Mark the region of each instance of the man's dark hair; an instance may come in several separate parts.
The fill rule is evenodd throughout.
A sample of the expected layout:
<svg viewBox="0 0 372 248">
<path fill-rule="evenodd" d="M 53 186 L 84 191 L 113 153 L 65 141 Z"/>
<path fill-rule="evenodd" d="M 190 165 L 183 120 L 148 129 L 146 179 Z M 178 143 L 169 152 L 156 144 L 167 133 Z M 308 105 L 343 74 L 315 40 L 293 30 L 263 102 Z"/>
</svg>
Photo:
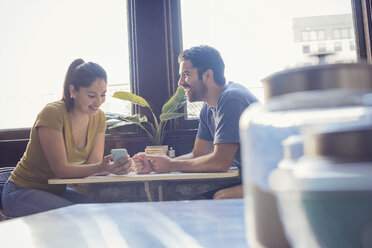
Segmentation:
<svg viewBox="0 0 372 248">
<path fill-rule="evenodd" d="M 215 48 L 205 45 L 200 45 L 202 46 L 197 46 L 187 49 L 180 53 L 178 60 L 180 62 L 187 60 L 191 62 L 194 68 L 197 68 L 198 72 L 199 79 L 201 79 L 203 73 L 209 69 L 213 70 L 215 82 L 219 85 L 225 85 L 226 81 L 224 74 L 225 65 L 221 56 L 219 52 Z"/>
</svg>

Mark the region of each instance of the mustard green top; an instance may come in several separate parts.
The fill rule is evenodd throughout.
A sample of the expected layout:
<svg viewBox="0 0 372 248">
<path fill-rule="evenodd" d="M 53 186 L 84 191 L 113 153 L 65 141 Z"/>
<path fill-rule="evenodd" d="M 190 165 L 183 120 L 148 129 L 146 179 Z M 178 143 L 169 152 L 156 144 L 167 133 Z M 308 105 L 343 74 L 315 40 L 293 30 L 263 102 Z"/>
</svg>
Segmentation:
<svg viewBox="0 0 372 248">
<path fill-rule="evenodd" d="M 37 127 L 43 126 L 52 128 L 62 133 L 65 144 L 67 159 L 70 164 L 84 164 L 88 158 L 96 141 L 97 135 L 102 132 L 105 132 L 106 126 L 106 119 L 104 113 L 99 109 L 95 115 L 89 115 L 89 122 L 86 147 L 78 149 L 75 144 L 72 132 L 71 120 L 63 101 L 57 101 L 47 104 L 44 108 L 38 115 L 36 120 L 31 130 L 30 137 L 25 153 L 10 176 L 10 181 L 22 187 L 43 190 L 53 193 L 60 193 L 66 189 L 66 185 L 48 185 L 48 179 L 56 177 L 51 168 L 42 149 L 38 133 Z"/>
</svg>

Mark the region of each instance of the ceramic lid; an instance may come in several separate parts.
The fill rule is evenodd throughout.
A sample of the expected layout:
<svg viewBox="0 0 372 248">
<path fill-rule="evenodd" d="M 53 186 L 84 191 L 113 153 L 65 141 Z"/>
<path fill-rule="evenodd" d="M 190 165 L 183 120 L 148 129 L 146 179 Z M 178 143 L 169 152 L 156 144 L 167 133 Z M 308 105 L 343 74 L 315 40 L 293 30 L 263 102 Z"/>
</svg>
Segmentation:
<svg viewBox="0 0 372 248">
<path fill-rule="evenodd" d="M 348 89 L 361 89 L 372 90 L 372 65 L 365 63 L 346 63 L 344 64 L 317 64 L 319 65 L 301 67 L 290 69 L 274 73 L 262 80 L 264 86 L 265 96 L 266 100 L 282 95 L 290 93 L 305 91 L 320 90 L 341 88 Z"/>
<path fill-rule="evenodd" d="M 291 136 L 290 136 L 282 142 L 283 148 L 283 155 L 284 159 L 289 159 L 294 160 L 300 158 L 303 154 L 303 146 L 304 140 L 302 135 L 293 135 Z"/>
<path fill-rule="evenodd" d="M 325 126 L 306 129 L 304 137 L 304 154 L 292 168 L 291 171 L 286 171 L 280 168 L 274 171 L 270 176 L 270 185 L 273 190 L 279 192 L 290 191 L 372 191 L 372 126 L 368 125 L 338 123 Z"/>
<path fill-rule="evenodd" d="M 311 157 L 325 156 L 338 163 L 353 162 L 372 162 L 372 125 L 361 125 L 357 123 L 335 123 L 319 128 L 313 128 L 305 129 L 304 154 Z"/>
</svg>

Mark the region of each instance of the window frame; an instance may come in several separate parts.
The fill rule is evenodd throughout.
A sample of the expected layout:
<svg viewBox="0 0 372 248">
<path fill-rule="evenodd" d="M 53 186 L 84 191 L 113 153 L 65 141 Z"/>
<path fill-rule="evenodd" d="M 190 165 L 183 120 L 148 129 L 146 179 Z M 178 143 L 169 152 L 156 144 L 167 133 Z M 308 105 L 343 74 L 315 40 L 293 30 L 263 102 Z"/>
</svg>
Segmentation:
<svg viewBox="0 0 372 248">
<path fill-rule="evenodd" d="M 132 92 L 140 95 L 149 101 L 152 105 L 156 114 L 161 113 L 161 108 L 164 103 L 175 91 L 177 87 L 178 77 L 178 55 L 182 50 L 182 30 L 180 0 L 127 0 L 128 20 L 128 28 L 130 63 L 130 81 Z M 372 39 L 371 10 L 371 0 L 352 0 L 352 12 L 355 30 L 355 38 L 358 61 L 366 61 L 371 64 Z M 188 120 L 185 118 L 179 118 L 168 123 L 166 130 L 175 130 L 196 129 L 198 124 L 198 120 Z M 12 134 L 19 132 L 24 132 L 24 128 L 19 129 L 6 129 L 0 130 L 0 136 L 6 132 L 11 131 Z M 148 114 L 148 110 L 136 106 L 132 106 L 133 112 L 138 113 Z M 186 112 L 186 107 L 182 110 Z"/>
<path fill-rule="evenodd" d="M 354 25 L 355 40 L 356 42 L 357 60 L 360 62 L 365 62 L 372 63 L 371 57 L 372 33 L 372 27 L 371 4 L 372 0 L 352 0 L 352 10 Z"/>
<path fill-rule="evenodd" d="M 178 56 L 182 49 L 182 33 L 180 0 L 157 0 L 153 1 L 139 0 L 128 0 L 128 21 L 131 73 L 130 73 L 132 92 L 141 96 L 148 100 L 154 107 L 153 109 L 156 115 L 160 115 L 162 105 L 172 96 L 178 87 L 179 71 Z M 196 129 L 198 125 L 198 119 L 189 120 L 185 117 L 169 121 L 166 130 Z M 133 106 L 133 112 L 145 114 L 150 118 L 152 118 L 148 110 L 137 106 Z M 151 42 L 140 38 L 154 33 Z M 161 84 L 150 84 L 155 80 L 147 75 L 157 75 L 156 79 Z M 180 111 L 186 112 L 186 106 Z M 159 59 L 154 63 L 154 57 Z M 152 96 L 157 96 L 156 99 Z"/>
</svg>

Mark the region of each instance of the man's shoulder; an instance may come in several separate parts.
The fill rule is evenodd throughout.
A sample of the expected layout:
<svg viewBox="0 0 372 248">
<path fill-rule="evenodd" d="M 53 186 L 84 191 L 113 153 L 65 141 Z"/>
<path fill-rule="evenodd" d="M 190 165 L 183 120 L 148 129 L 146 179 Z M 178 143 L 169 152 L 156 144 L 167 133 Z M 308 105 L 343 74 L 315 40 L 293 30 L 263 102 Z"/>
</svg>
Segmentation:
<svg viewBox="0 0 372 248">
<path fill-rule="evenodd" d="M 226 87 L 225 91 L 221 94 L 221 100 L 228 100 L 243 101 L 247 101 L 248 103 L 252 103 L 258 101 L 256 97 L 244 86 L 240 84 L 231 82 L 229 82 L 226 86 Z"/>
</svg>

